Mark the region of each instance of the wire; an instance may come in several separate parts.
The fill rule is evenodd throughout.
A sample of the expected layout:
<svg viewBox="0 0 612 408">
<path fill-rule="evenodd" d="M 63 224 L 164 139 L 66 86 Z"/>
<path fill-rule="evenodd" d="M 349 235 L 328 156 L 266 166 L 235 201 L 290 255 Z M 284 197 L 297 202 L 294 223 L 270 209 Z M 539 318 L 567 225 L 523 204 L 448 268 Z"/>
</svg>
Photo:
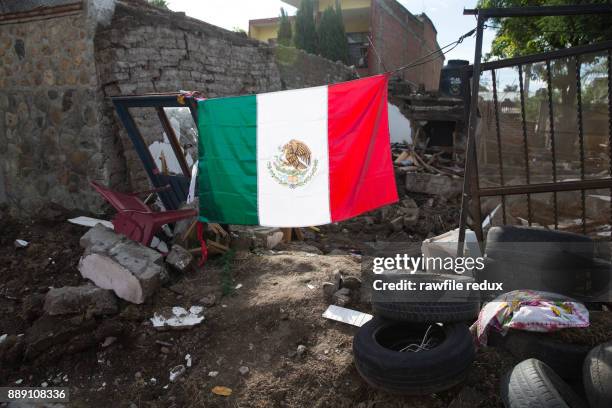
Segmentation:
<svg viewBox="0 0 612 408">
<path fill-rule="evenodd" d="M 387 72 L 391 74 L 404 70 L 416 67 L 432 61 L 433 61 L 439 57 L 435 54 L 441 53 L 443 55 L 451 51 L 459 45 L 466 38 L 472 36 L 476 31 L 476 27 L 468 32 L 462 35 L 456 40 L 426 55 L 408 64 Z M 453 47 L 448 50 L 443 52 L 442 51 L 449 47 Z M 434 58 L 429 58 L 435 56 Z"/>
</svg>

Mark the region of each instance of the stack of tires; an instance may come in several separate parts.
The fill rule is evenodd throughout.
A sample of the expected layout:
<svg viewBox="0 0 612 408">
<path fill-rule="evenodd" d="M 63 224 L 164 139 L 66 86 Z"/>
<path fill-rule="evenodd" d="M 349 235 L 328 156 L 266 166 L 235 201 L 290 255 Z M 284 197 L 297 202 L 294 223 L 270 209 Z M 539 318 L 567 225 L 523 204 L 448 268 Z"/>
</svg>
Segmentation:
<svg viewBox="0 0 612 408">
<path fill-rule="evenodd" d="M 421 302 L 414 298 L 420 292 L 410 292 L 411 301 L 385 300 L 372 300 L 372 306 L 375 317 L 360 328 L 353 341 L 353 350 L 355 365 L 361 377 L 372 387 L 399 394 L 412 395 L 425 395 L 448 389 L 460 383 L 465 377 L 475 357 L 475 350 L 469 326 L 478 316 L 480 305 L 478 301 L 464 301 L 454 302 L 442 301 L 434 302 L 428 299 Z M 472 278 L 456 275 L 426 274 L 409 275 L 411 281 L 437 282 L 450 279 L 464 282 Z"/>
<path fill-rule="evenodd" d="M 611 269 L 609 260 L 599 259 L 595 242 L 589 237 L 573 233 L 532 228 L 528 227 L 504 226 L 491 228 L 487 235 L 485 269 L 477 273 L 477 280 L 482 281 L 504 282 L 504 292 L 520 289 L 530 289 L 556 293 L 572 297 L 582 301 L 596 301 L 609 297 L 610 289 Z M 604 248 L 599 244 L 598 249 Z"/>
<path fill-rule="evenodd" d="M 556 372 L 543 362 L 532 358 L 523 361 L 516 366 L 501 380 L 501 395 L 506 408 L 576 408 L 580 407 L 601 408 L 612 408 L 612 341 L 593 348 L 586 357 L 583 363 L 582 372 L 584 391 L 588 404 L 566 384 Z"/>
</svg>

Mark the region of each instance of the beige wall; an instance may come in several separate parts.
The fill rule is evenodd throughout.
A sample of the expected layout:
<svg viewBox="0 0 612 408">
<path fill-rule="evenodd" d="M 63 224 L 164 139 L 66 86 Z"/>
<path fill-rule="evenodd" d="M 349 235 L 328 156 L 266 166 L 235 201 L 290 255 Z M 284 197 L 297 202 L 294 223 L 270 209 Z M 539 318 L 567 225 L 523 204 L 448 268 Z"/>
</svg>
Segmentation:
<svg viewBox="0 0 612 408">
<path fill-rule="evenodd" d="M 370 0 L 341 0 L 340 2 L 342 10 L 345 10 L 361 8 L 368 8 L 372 5 Z M 319 0 L 319 11 L 323 11 L 330 6 L 334 7 L 336 0 Z"/>
<path fill-rule="evenodd" d="M 370 22 L 369 18 L 346 18 L 345 16 L 344 22 L 345 26 L 345 30 L 347 33 L 362 32 L 370 32 Z"/>
<path fill-rule="evenodd" d="M 263 42 L 268 42 L 268 40 L 277 38 L 278 27 L 278 23 L 266 23 L 261 24 L 251 23 L 249 27 L 249 36 Z M 370 32 L 370 21 L 369 16 L 362 16 L 356 17 L 344 14 L 344 20 L 346 32 Z M 369 8 L 371 4 L 371 0 L 341 0 L 341 6 L 342 10 L 364 9 Z M 335 0 L 319 0 L 319 11 L 323 12 L 327 7 L 335 5 Z"/>
<path fill-rule="evenodd" d="M 250 37 L 256 39 L 260 41 L 266 42 L 270 39 L 276 39 L 278 30 L 278 24 L 269 24 L 267 25 L 260 25 L 262 26 L 252 25 L 250 27 L 250 34 L 249 32 Z"/>
</svg>

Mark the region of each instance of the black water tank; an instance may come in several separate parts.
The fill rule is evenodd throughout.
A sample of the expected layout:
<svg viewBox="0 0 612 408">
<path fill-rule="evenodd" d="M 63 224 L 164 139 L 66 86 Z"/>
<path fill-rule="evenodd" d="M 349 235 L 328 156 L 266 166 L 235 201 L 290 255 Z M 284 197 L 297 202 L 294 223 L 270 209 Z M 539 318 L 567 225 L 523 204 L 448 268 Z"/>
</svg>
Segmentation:
<svg viewBox="0 0 612 408">
<path fill-rule="evenodd" d="M 469 61 L 465 60 L 448 60 L 447 65 L 444 66 L 441 71 L 440 78 L 439 90 L 442 95 L 446 96 L 462 98 L 464 95 L 462 83 L 460 74 L 461 68 L 469 64 Z"/>
</svg>

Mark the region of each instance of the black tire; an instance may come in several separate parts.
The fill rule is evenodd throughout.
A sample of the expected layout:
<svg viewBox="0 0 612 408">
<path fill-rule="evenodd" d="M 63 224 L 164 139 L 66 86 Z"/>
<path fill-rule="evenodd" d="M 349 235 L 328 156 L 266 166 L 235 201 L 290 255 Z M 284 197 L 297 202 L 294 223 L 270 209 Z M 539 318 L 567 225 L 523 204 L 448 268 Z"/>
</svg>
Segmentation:
<svg viewBox="0 0 612 408">
<path fill-rule="evenodd" d="M 586 405 L 556 373 L 544 363 L 536 359 L 528 359 L 515 366 L 501 381 L 501 396 L 506 408 L 586 408 Z"/>
<path fill-rule="evenodd" d="M 463 381 L 475 357 L 473 341 L 467 326 L 463 324 L 450 324 L 442 326 L 435 324 L 422 324 L 394 322 L 375 317 L 360 328 L 353 341 L 353 349 L 355 365 L 361 377 L 372 387 L 399 394 L 410 395 L 426 395 L 448 389 Z M 397 351 L 408 343 L 420 342 L 425 332 L 430 325 L 433 331 L 432 336 L 439 339 L 439 344 L 434 348 L 417 352 Z"/>
<path fill-rule="evenodd" d="M 417 290 L 399 294 L 398 298 L 396 294 L 383 295 L 374 293 L 372 300 L 372 306 L 373 314 L 390 320 L 404 322 L 438 322 L 442 323 L 461 322 L 471 322 L 476 319 L 480 310 L 480 297 L 477 291 L 437 291 L 433 293 L 429 291 L 420 291 Z M 475 282 L 470 276 L 423 273 L 400 276 L 417 283 L 423 282 L 434 283 L 450 280 L 462 283 Z M 391 280 L 390 275 L 387 275 L 385 280 Z M 406 300 L 409 296 L 410 302 Z"/>
<path fill-rule="evenodd" d="M 536 359 L 541 361 L 553 369 L 557 375 L 567 380 L 571 380 L 580 379 L 582 374 L 582 368 L 584 360 L 589 351 L 589 347 L 584 345 L 570 344 L 560 342 L 550 338 L 547 334 L 533 333 L 510 329 L 506 335 L 507 336 L 493 335 L 490 338 L 492 345 L 504 348 L 516 357 L 522 360 L 527 359 Z"/>
<path fill-rule="evenodd" d="M 612 342 L 608 342 L 600 345 L 594 348 L 590 351 L 585 359 L 583 367 L 583 379 L 585 392 L 591 408 L 608 408 L 612 407 Z"/>
<path fill-rule="evenodd" d="M 488 256 L 484 260 L 485 268 L 476 272 L 476 280 L 481 283 L 485 280 L 503 283 L 503 291 L 495 292 L 480 292 L 481 300 L 489 300 L 505 292 L 520 289 L 538 290 L 555 293 L 571 297 L 582 302 L 597 301 L 605 301 L 611 298 L 610 282 L 612 277 L 612 264 L 608 261 L 596 258 L 589 259 L 579 258 L 581 263 L 566 263 L 563 267 L 553 264 L 542 265 L 530 264 L 528 258 L 523 261 L 510 260 L 504 261 Z"/>
<path fill-rule="evenodd" d="M 573 264 L 585 259 L 593 258 L 595 245 L 591 238 L 574 233 L 541 229 L 529 227 L 507 226 L 492 227 L 487 234 L 486 245 L 486 254 L 500 261 L 519 261 L 524 260 L 532 264 L 536 261 L 553 261 L 561 265 L 569 261 Z M 531 243 L 536 245 L 527 245 Z"/>
</svg>

